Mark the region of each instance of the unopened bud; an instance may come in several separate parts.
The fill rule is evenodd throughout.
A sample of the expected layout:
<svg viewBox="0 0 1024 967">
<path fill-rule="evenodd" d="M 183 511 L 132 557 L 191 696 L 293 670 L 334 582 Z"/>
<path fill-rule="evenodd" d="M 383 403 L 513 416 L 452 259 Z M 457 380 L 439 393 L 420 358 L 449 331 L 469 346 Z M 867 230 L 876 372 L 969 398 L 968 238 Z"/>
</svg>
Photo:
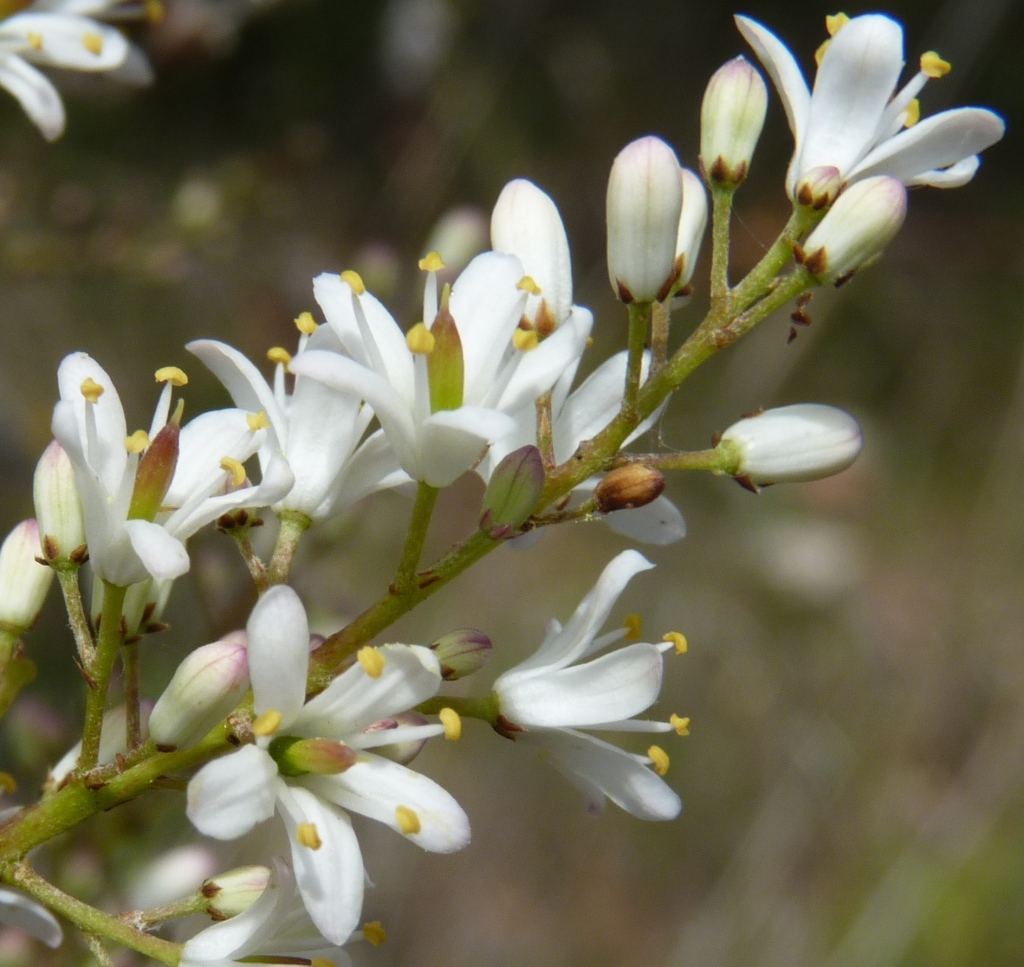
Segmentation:
<svg viewBox="0 0 1024 967">
<path fill-rule="evenodd" d="M 455 274 L 461 272 L 476 255 L 486 249 L 488 227 L 486 214 L 475 207 L 467 206 L 458 206 L 443 214 L 432 230 L 424 246 L 425 250 L 439 253 L 448 272 Z"/>
<path fill-rule="evenodd" d="M 492 249 L 519 257 L 526 274 L 534 280 L 540 292 L 528 295 L 524 316 L 541 336 L 547 335 L 569 316 L 572 300 L 572 280 L 569 246 L 563 222 L 556 206 L 548 195 L 528 180 L 518 178 L 508 183 L 501 192 L 493 210 L 491 222 Z"/>
<path fill-rule="evenodd" d="M 594 496 L 599 510 L 604 513 L 645 506 L 659 497 L 664 490 L 666 482 L 663 474 L 656 469 L 640 464 L 630 464 L 610 471 L 600 482 L 594 490 Z"/>
<path fill-rule="evenodd" d="M 16 634 L 26 630 L 34 624 L 41 610 L 54 575 L 53 569 L 36 561 L 40 548 L 39 530 L 35 518 L 19 523 L 10 533 L 0 547 L 0 627 Z"/>
<path fill-rule="evenodd" d="M 510 536 L 516 532 L 535 510 L 543 488 L 545 477 L 543 462 L 539 449 L 531 444 L 510 452 L 500 461 L 492 473 L 482 504 L 481 527 L 495 537 Z"/>
<path fill-rule="evenodd" d="M 634 141 L 622 150 L 613 163 L 607 190 L 608 270 L 613 290 L 622 301 L 660 301 L 666 297 L 674 281 L 676 245 L 682 206 L 682 192 L 678 161 L 672 148 L 659 138 L 650 136 Z"/>
<path fill-rule="evenodd" d="M 676 244 L 676 268 L 677 278 L 673 287 L 673 292 L 678 292 L 689 284 L 693 276 L 707 221 L 708 211 L 706 192 L 700 178 L 689 168 L 680 168 L 682 192 L 682 205 Z"/>
<path fill-rule="evenodd" d="M 270 870 L 264 866 L 252 865 L 231 870 L 206 880 L 201 887 L 201 892 L 208 900 L 206 910 L 214 920 L 223 920 L 239 915 L 249 908 L 262 895 L 268 884 L 270 876 Z"/>
<path fill-rule="evenodd" d="M 884 175 L 855 182 L 842 193 L 803 246 L 800 260 L 805 267 L 823 282 L 842 281 L 859 268 L 877 258 L 902 226 L 906 213 L 907 196 L 905 187 L 896 179 Z"/>
<path fill-rule="evenodd" d="M 57 441 L 52 441 L 43 453 L 35 470 L 33 489 L 35 509 L 40 531 L 42 555 L 48 560 L 67 561 L 74 552 L 86 544 L 83 510 L 76 485 L 73 466 L 67 454 Z"/>
<path fill-rule="evenodd" d="M 296 777 L 308 774 L 325 775 L 335 775 L 347 771 L 357 760 L 357 753 L 347 744 L 327 738 L 306 738 L 284 735 L 273 739 L 268 748 L 268 752 L 277 764 L 280 772 L 283 776 Z"/>
<path fill-rule="evenodd" d="M 429 331 L 434 340 L 434 347 L 427 357 L 427 364 L 431 406 L 432 412 L 457 409 L 462 406 L 464 387 L 464 363 L 461 339 L 455 321 L 448 309 L 447 300 L 444 300 Z"/>
<path fill-rule="evenodd" d="M 138 465 L 128 518 L 153 521 L 158 513 L 172 481 L 177 464 L 179 449 L 180 426 L 173 421 L 166 424 L 153 439 Z"/>
<path fill-rule="evenodd" d="M 842 175 L 838 167 L 827 165 L 813 167 L 803 175 L 796 188 L 795 199 L 801 205 L 818 210 L 830 206 L 835 200 L 842 186 Z"/>
<path fill-rule="evenodd" d="M 438 639 L 429 646 L 439 661 L 442 678 L 446 681 L 456 680 L 467 676 L 479 670 L 490 659 L 493 645 L 489 637 L 481 631 L 467 628 L 451 632 Z"/>
<path fill-rule="evenodd" d="M 767 107 L 767 89 L 760 75 L 743 56 L 738 56 L 721 67 L 711 78 L 705 92 L 701 110 L 701 161 L 710 183 L 738 187 L 746 178 L 752 157 L 764 124 Z"/>
<path fill-rule="evenodd" d="M 248 654 L 244 644 L 235 639 L 217 641 L 198 648 L 188 655 L 178 667 L 168 685 L 154 707 L 150 721 L 150 733 L 156 744 L 164 746 L 189 746 L 200 740 L 235 708 L 249 685 Z"/>
<path fill-rule="evenodd" d="M 863 440 L 859 425 L 851 415 L 837 408 L 818 404 L 797 404 L 768 410 L 758 415 L 740 420 L 723 433 L 719 446 L 734 448 L 737 462 L 733 471 L 736 476 L 746 477 L 756 484 L 808 481 L 823 478 L 842 471 L 852 464 L 860 451 Z"/>
<path fill-rule="evenodd" d="M 426 742 L 427 738 L 420 738 L 384 745 L 378 745 L 373 748 L 373 753 L 403 765 L 407 765 L 419 754 Z M 417 727 L 429 724 L 425 717 L 415 712 L 406 712 L 376 722 L 364 729 L 363 733 L 395 731 L 401 728 Z"/>
</svg>

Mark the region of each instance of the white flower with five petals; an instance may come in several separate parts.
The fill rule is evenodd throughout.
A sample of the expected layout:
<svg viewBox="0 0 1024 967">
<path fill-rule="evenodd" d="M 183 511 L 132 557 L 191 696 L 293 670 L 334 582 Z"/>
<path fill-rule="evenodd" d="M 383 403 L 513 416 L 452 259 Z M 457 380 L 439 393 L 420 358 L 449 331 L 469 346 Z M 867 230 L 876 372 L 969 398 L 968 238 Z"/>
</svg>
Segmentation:
<svg viewBox="0 0 1024 967">
<path fill-rule="evenodd" d="M 204 766 L 189 782 L 187 814 L 199 831 L 219 839 L 235 839 L 278 812 L 287 830 L 299 892 L 316 927 L 331 943 L 342 944 L 358 924 L 364 887 L 364 872 L 360 852 L 346 809 L 382 821 L 430 852 L 454 852 L 469 843 L 469 820 L 453 798 L 432 780 L 368 750 L 442 734 L 440 724 L 370 729 L 436 694 L 442 678 L 437 660 L 428 648 L 394 644 L 371 650 L 370 658 L 352 665 L 317 696 L 305 703 L 310 636 L 305 612 L 295 592 L 283 585 L 270 589 L 255 606 L 247 627 L 250 673 L 255 701 L 257 742 Z"/>
</svg>

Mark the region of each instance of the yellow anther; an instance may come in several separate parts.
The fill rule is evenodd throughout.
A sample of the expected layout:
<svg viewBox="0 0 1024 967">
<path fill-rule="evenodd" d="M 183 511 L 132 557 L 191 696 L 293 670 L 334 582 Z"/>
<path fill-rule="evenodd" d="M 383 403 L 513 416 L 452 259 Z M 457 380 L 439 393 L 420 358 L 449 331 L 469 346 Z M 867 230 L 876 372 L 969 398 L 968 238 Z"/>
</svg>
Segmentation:
<svg viewBox="0 0 1024 967">
<path fill-rule="evenodd" d="M 349 285 L 353 292 L 358 296 L 363 295 L 366 291 L 365 285 L 360 275 L 356 272 L 352 270 L 345 270 L 340 275 L 341 280 Z"/>
<path fill-rule="evenodd" d="M 87 377 L 80 385 L 80 392 L 87 401 L 96 404 L 105 391 L 104 387 L 95 382 L 91 377 Z"/>
<path fill-rule="evenodd" d="M 256 413 L 250 413 L 246 415 L 246 421 L 250 430 L 254 432 L 260 429 L 265 429 L 271 427 L 265 411 L 261 410 Z"/>
<path fill-rule="evenodd" d="M 911 128 L 919 122 L 921 114 L 920 102 L 915 97 L 907 106 L 903 123 L 905 128 Z"/>
<path fill-rule="evenodd" d="M 227 456 L 220 461 L 220 468 L 232 474 L 232 482 L 235 487 L 239 487 L 243 485 L 246 479 L 246 472 L 242 463 L 233 457 Z"/>
<path fill-rule="evenodd" d="M 824 56 L 832 40 L 826 40 L 819 46 L 815 52 L 814 57 L 816 65 L 820 67 Z"/>
<path fill-rule="evenodd" d="M 86 50 L 94 55 L 98 56 L 102 53 L 104 45 L 104 40 L 102 36 L 94 32 L 88 32 L 83 35 L 82 43 Z"/>
<path fill-rule="evenodd" d="M 0 772 L 0 792 L 11 794 L 17 791 L 17 783 L 13 776 L 6 772 Z"/>
<path fill-rule="evenodd" d="M 281 347 L 273 347 L 267 351 L 267 358 L 272 362 L 283 365 L 287 367 L 292 359 L 292 355 L 285 349 Z"/>
<path fill-rule="evenodd" d="M 433 250 L 423 258 L 419 260 L 418 266 L 422 271 L 431 272 L 436 272 L 444 269 L 445 265 L 439 253 Z"/>
<path fill-rule="evenodd" d="M 379 946 L 385 942 L 387 938 L 386 933 L 380 921 L 374 921 L 363 924 L 362 931 L 365 939 L 374 946 Z"/>
<path fill-rule="evenodd" d="M 336 967 L 335 963 L 327 958 L 321 957 L 314 957 L 310 962 L 311 967 Z"/>
<path fill-rule="evenodd" d="M 682 634 L 678 632 L 667 632 L 661 640 L 673 643 L 676 655 L 685 654 L 688 650 L 688 642 L 686 637 Z"/>
<path fill-rule="evenodd" d="M 626 640 L 634 641 L 638 641 L 640 637 L 642 629 L 642 619 L 640 615 L 635 613 L 629 613 L 624 620 L 624 627 L 627 629 Z"/>
<path fill-rule="evenodd" d="M 937 79 L 945 76 L 951 71 L 952 67 L 950 63 L 946 61 L 935 51 L 929 51 L 921 55 L 920 62 L 920 68 L 923 73 L 930 78 Z"/>
<path fill-rule="evenodd" d="M 830 37 L 834 36 L 844 27 L 850 22 L 849 16 L 841 12 L 836 14 L 826 16 L 826 28 Z"/>
<path fill-rule="evenodd" d="M 141 453 L 147 449 L 150 443 L 150 439 L 146 431 L 139 429 L 125 439 L 125 448 L 130 453 Z"/>
<path fill-rule="evenodd" d="M 536 348 L 539 344 L 539 338 L 537 333 L 533 330 L 516 329 L 513 334 L 512 338 L 512 342 L 515 348 L 523 352 L 527 352 Z"/>
<path fill-rule="evenodd" d="M 365 672 L 368 676 L 375 679 L 380 677 L 386 665 L 386 660 L 379 650 L 373 646 L 367 645 L 358 650 L 357 656 L 357 660 Z"/>
<path fill-rule="evenodd" d="M 524 275 L 517 284 L 518 289 L 525 291 L 529 294 L 539 296 L 542 291 L 540 287 L 532 277 L 528 275 Z"/>
<path fill-rule="evenodd" d="M 298 330 L 305 335 L 310 335 L 315 332 L 318 326 L 312 314 L 308 311 L 304 311 L 295 318 L 294 322 Z"/>
<path fill-rule="evenodd" d="M 421 823 L 417 813 L 410 808 L 405 806 L 398 806 L 395 810 L 396 821 L 402 833 L 406 835 L 414 835 L 421 831 Z"/>
<path fill-rule="evenodd" d="M 296 838 L 299 844 L 314 851 L 318 850 L 322 847 L 322 842 L 315 824 L 307 822 L 303 822 L 298 824 L 296 828 Z"/>
<path fill-rule="evenodd" d="M 263 712 L 253 720 L 252 727 L 253 734 L 258 737 L 265 737 L 274 734 L 280 726 L 282 721 L 282 715 L 278 710 L 271 708 Z"/>
<path fill-rule="evenodd" d="M 593 346 L 596 340 L 592 337 L 588 337 L 587 341 L 586 342 L 586 347 L 589 348 Z"/>
<path fill-rule="evenodd" d="M 188 378 L 184 371 L 177 367 L 173 366 L 166 366 L 157 370 L 154 375 L 156 382 L 161 383 L 169 382 L 177 388 L 188 384 Z"/>
<path fill-rule="evenodd" d="M 161 23 L 165 17 L 166 13 L 163 3 L 158 0 L 145 0 L 144 5 L 145 15 L 147 20 L 152 26 Z"/>
<path fill-rule="evenodd" d="M 689 735 L 690 717 L 683 717 L 673 713 L 670 717 L 670 723 L 678 735 L 683 736 Z"/>
<path fill-rule="evenodd" d="M 428 355 L 433 351 L 435 344 L 435 338 L 424 323 L 420 322 L 413 326 L 406 335 L 406 339 L 408 347 L 413 354 L 420 355 Z"/>
<path fill-rule="evenodd" d="M 26 40 L 33 49 L 37 51 L 41 50 L 43 45 L 43 38 L 41 34 L 34 32 L 29 32 L 26 36 Z"/>
<path fill-rule="evenodd" d="M 652 760 L 655 773 L 660 776 L 665 776 L 669 770 L 670 762 L 669 757 L 665 751 L 656 745 L 652 745 L 647 751 L 648 757 Z"/>
<path fill-rule="evenodd" d="M 453 741 L 460 739 L 462 732 L 462 720 L 458 713 L 452 708 L 446 707 L 439 711 L 438 716 L 443 727 L 446 740 Z"/>
</svg>

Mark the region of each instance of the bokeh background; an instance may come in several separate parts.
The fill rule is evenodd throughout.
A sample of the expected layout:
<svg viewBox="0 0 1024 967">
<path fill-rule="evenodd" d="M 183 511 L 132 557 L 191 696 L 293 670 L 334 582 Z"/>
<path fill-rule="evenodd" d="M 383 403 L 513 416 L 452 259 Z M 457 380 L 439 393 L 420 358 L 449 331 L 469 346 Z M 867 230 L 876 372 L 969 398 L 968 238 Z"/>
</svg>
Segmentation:
<svg viewBox="0 0 1024 967">
<path fill-rule="evenodd" d="M 812 325 L 790 346 L 785 313 L 697 373 L 676 396 L 646 448 L 695 449 L 751 408 L 809 400 L 844 406 L 863 422 L 867 448 L 854 469 L 820 484 L 771 488 L 755 498 L 727 480 L 682 474 L 669 485 L 690 526 L 684 543 L 648 551 L 659 569 L 636 578 L 614 615 L 642 612 L 649 635 L 685 631 L 691 653 L 669 661 L 659 715 L 691 715 L 692 735 L 668 746 L 685 813 L 673 824 L 645 825 L 613 808 L 593 819 L 557 774 L 481 727 L 456 746 L 430 748 L 419 761 L 466 805 L 474 825 L 474 845 L 457 857 L 429 857 L 376 828 L 362 827 L 371 877 L 366 916 L 385 921 L 389 943 L 358 954 L 369 967 L 1017 967 L 1024 962 L 1024 546 L 1024 404 L 1021 5 L 1013 0 L 897 0 L 888 11 L 905 22 L 909 62 L 934 47 L 955 69 L 923 93 L 925 113 L 962 103 L 988 104 L 1006 115 L 1010 131 L 966 189 L 914 191 L 907 225 L 881 262 L 842 289 L 816 295 Z M 294 343 L 293 316 L 313 307 L 310 280 L 319 271 L 356 267 L 403 321 L 414 318 L 420 282 L 416 265 L 441 221 L 468 245 L 484 244 L 489 207 L 508 178 L 529 176 L 557 199 L 572 242 L 577 300 L 597 313 L 588 368 L 624 345 L 624 318 L 607 285 L 603 251 L 604 184 L 613 155 L 631 138 L 656 132 L 695 167 L 700 99 L 709 73 L 744 49 L 727 5 L 676 0 L 279 0 L 168 0 L 164 22 L 137 32 L 157 71 L 153 86 L 121 88 L 101 78 L 62 76 L 70 127 L 59 144 L 46 145 L 9 97 L 0 98 L 0 528 L 31 514 L 30 472 L 48 437 L 57 362 L 70 350 L 88 350 L 111 372 L 134 423 L 148 424 L 157 366 L 185 367 L 191 413 L 227 399 L 182 347 L 189 338 L 216 336 L 260 359 L 270 345 Z M 474 624 L 493 635 L 500 670 L 534 649 L 550 616 L 566 617 L 623 541 L 596 523 L 549 534 L 528 552 L 501 551 L 395 628 L 393 638 L 425 642 L 454 627 Z M 123 909 L 176 875 L 145 870 L 152 856 L 193 841 L 176 794 L 162 793 L 103 817 L 39 856 L 38 865 L 77 895 Z M 381 594 L 399 550 L 408 503 L 387 495 L 308 539 L 295 583 L 327 631 Z M 73 738 L 82 701 L 68 635 L 55 601 L 26 643 L 42 674 L 11 712 L 1 754 L 28 797 Z M 197 540 L 194 573 L 174 592 L 170 632 L 146 642 L 147 691 L 154 698 L 184 650 L 242 624 L 253 595 L 229 542 L 213 533 Z M 735 273 L 755 262 L 788 215 L 781 181 L 792 143 L 774 93 L 766 132 L 735 211 Z M 825 6 L 756 1 L 743 9 L 776 29 L 807 66 L 824 35 Z M 467 480 L 446 495 L 432 541 L 438 551 L 473 526 L 480 487 Z M 7 930 L 0 934 L 0 965 L 90 963 L 74 942 L 53 954 Z M 708 288 L 700 269 L 693 303 L 674 322 L 677 338 L 698 321 Z M 222 868 L 249 856 L 191 851 L 179 863 Z"/>
</svg>

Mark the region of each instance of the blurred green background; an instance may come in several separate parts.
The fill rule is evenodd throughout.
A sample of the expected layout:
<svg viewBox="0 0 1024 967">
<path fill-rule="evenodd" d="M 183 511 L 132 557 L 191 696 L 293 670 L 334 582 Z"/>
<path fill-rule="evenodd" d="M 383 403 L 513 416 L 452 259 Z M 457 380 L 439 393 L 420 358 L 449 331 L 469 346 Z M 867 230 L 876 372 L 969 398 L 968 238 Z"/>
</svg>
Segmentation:
<svg viewBox="0 0 1024 967">
<path fill-rule="evenodd" d="M 814 324 L 789 346 L 784 313 L 700 371 L 677 394 L 647 448 L 698 449 L 745 410 L 806 400 L 842 405 L 863 421 L 867 448 L 852 470 L 820 484 L 772 488 L 755 498 L 727 480 L 679 475 L 669 486 L 690 527 L 681 545 L 646 550 L 660 568 L 637 578 L 614 613 L 642 612 L 650 636 L 680 629 L 691 639 L 690 654 L 669 660 L 659 716 L 690 715 L 693 735 L 667 744 L 686 811 L 674 824 L 645 825 L 612 808 L 594 820 L 556 773 L 480 727 L 458 746 L 428 748 L 419 762 L 461 800 L 474 822 L 474 845 L 455 857 L 428 857 L 375 827 L 360 827 L 371 878 L 365 918 L 385 921 L 389 943 L 359 952 L 360 964 L 396 967 L 1017 967 L 1024 962 L 1024 516 L 1024 390 L 1022 190 L 1023 6 L 1013 0 L 903 0 L 888 11 L 906 24 L 908 61 L 932 47 L 953 63 L 953 73 L 923 92 L 924 114 L 962 103 L 990 105 L 1009 119 L 1009 137 L 987 153 L 976 181 L 957 192 L 913 191 L 907 224 L 880 264 L 810 304 Z M 9 97 L 0 98 L 0 461 L 3 531 L 31 512 L 31 468 L 48 439 L 57 363 L 70 350 L 88 350 L 111 372 L 135 426 L 148 424 L 157 366 L 180 364 L 193 378 L 186 395 L 192 414 L 227 399 L 182 347 L 190 337 L 220 337 L 260 360 L 269 346 L 294 344 L 293 316 L 314 306 L 309 281 L 319 271 L 357 267 L 403 322 L 413 320 L 421 285 L 415 263 L 439 219 L 461 205 L 461 225 L 480 228 L 508 178 L 531 177 L 559 203 L 572 243 L 577 302 L 595 309 L 595 343 L 585 369 L 624 346 L 624 317 L 607 284 L 603 251 L 604 182 L 613 156 L 629 139 L 656 132 L 695 167 L 700 99 L 709 73 L 744 49 L 727 5 L 670 0 L 394 0 L 372 4 L 329 0 L 168 0 L 165 22 L 138 34 L 156 67 L 157 83 L 140 91 L 90 77 L 62 76 L 70 124 L 62 141 L 47 146 Z M 425 642 L 454 627 L 476 624 L 496 640 L 500 670 L 535 648 L 550 615 L 565 619 L 624 540 L 595 524 L 549 534 L 529 551 L 502 550 L 402 623 L 392 637 Z M 181 798 L 165 793 L 101 818 L 37 860 L 69 889 L 117 908 L 132 903 L 146 858 L 193 838 L 179 823 Z M 327 631 L 381 594 L 397 555 L 409 503 L 389 495 L 309 538 L 295 583 Z M 29 793 L 73 738 L 81 694 L 57 602 L 26 642 L 43 675 L 13 709 L 2 754 Z M 154 698 L 184 650 L 242 623 L 252 596 L 228 541 L 211 533 L 196 541 L 194 573 L 174 592 L 171 632 L 147 642 L 147 692 Z M 792 143 L 774 91 L 767 128 L 735 211 L 734 277 L 757 259 L 788 215 L 781 181 Z M 825 6 L 757 1 L 742 9 L 774 28 L 807 66 L 824 35 Z M 480 487 L 467 480 L 445 498 L 433 542 L 438 551 L 473 525 Z M 53 955 L 3 933 L 0 965 L 88 963 L 73 944 Z M 677 339 L 695 324 L 706 301 L 706 251 L 691 307 L 674 318 Z M 221 852 L 218 869 L 248 857 Z"/>
</svg>

